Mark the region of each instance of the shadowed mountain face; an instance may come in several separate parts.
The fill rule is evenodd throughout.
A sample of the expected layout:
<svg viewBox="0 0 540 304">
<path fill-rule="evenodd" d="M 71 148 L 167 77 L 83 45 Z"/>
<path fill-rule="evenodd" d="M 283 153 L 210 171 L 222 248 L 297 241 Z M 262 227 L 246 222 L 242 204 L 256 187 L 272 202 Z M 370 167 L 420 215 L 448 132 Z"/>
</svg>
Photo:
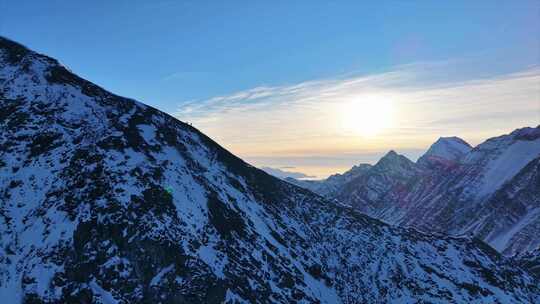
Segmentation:
<svg viewBox="0 0 540 304">
<path fill-rule="evenodd" d="M 458 235 L 472 235 L 485 241 L 501 252 L 509 255 L 535 249 L 540 245 L 540 180 L 538 176 L 540 153 L 540 127 L 518 129 L 510 134 L 490 139 L 474 148 L 457 137 L 441 138 L 415 163 L 391 151 L 374 166 L 358 177 L 337 185 L 331 183 L 333 187 L 340 190 L 330 193 L 321 191 L 330 181 L 312 181 L 318 187 L 307 187 L 303 182 L 291 181 L 331 199 L 336 199 L 366 214 L 389 223 L 410 226 L 426 231 L 437 231 L 442 233 Z"/>
<path fill-rule="evenodd" d="M 535 249 L 535 250 L 528 252 L 516 255 L 512 257 L 516 264 L 523 268 L 527 270 L 538 279 L 540 279 L 540 248 Z"/>
<path fill-rule="evenodd" d="M 327 201 L 318 195 L 275 178 L 245 163 L 190 126 L 141 103 L 114 95 L 73 74 L 53 59 L 33 52 L 11 41 L 0 38 L 0 215 L 0 297 L 7 303 L 358 303 L 418 302 L 531 303 L 540 301 L 540 292 L 535 278 L 479 241 L 418 233 L 414 230 L 391 227 L 347 207 Z"/>
</svg>

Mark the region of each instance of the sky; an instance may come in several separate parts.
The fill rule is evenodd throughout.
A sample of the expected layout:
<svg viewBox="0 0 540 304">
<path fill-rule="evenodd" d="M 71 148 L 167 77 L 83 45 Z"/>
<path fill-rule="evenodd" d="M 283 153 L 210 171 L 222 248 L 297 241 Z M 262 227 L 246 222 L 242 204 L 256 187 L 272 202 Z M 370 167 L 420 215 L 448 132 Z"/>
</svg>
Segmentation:
<svg viewBox="0 0 540 304">
<path fill-rule="evenodd" d="M 189 122 L 230 150 L 254 165 L 301 173 L 311 177 L 321 178 L 363 162 L 374 163 L 391 148 L 415 160 L 440 136 L 458 136 L 475 146 L 490 137 L 508 133 L 517 128 L 540 125 L 540 1 L 293 1 L 50 1 L 0 0 L 0 34 L 58 59 L 76 73 L 120 95 L 134 98 Z"/>
</svg>

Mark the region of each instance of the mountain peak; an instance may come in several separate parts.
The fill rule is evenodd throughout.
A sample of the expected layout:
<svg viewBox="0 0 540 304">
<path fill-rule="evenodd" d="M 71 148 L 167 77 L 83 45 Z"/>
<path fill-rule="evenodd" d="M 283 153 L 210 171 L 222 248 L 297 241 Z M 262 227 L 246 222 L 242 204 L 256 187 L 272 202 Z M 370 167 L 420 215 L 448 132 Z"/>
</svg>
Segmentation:
<svg viewBox="0 0 540 304">
<path fill-rule="evenodd" d="M 399 160 L 404 160 L 404 159 L 408 160 L 409 159 L 404 156 L 399 154 L 393 150 L 391 150 L 385 154 L 379 161 L 386 160 L 394 161 Z"/>
<path fill-rule="evenodd" d="M 459 137 L 455 136 L 450 136 L 448 137 L 439 137 L 439 139 L 435 142 L 438 143 L 457 143 L 462 145 L 472 147 L 467 142 Z"/>
<path fill-rule="evenodd" d="M 362 164 L 354 165 L 352 168 L 345 172 L 341 174 L 337 173 L 332 175 L 327 178 L 328 181 L 337 180 L 343 181 L 344 180 L 349 180 L 358 176 L 359 175 L 361 175 L 369 170 L 372 166 L 372 165 L 364 163 L 360 163 Z"/>
<path fill-rule="evenodd" d="M 383 156 L 375 165 L 377 168 L 385 170 L 392 170 L 400 168 L 404 168 L 411 169 L 415 166 L 414 162 L 413 162 L 406 157 L 402 155 L 397 153 L 393 150 L 391 150 Z"/>
<path fill-rule="evenodd" d="M 391 150 L 384 156 L 387 157 L 395 157 L 400 155 L 393 150 Z"/>
<path fill-rule="evenodd" d="M 427 167 L 438 164 L 445 164 L 452 163 L 456 161 L 464 155 L 468 153 L 472 148 L 467 142 L 460 138 L 455 136 L 450 137 L 441 137 L 434 143 L 430 147 L 427 152 L 418 159 L 417 163 L 423 166 Z"/>
<path fill-rule="evenodd" d="M 399 154 L 393 150 L 389 150 L 377 163 L 377 164 L 381 162 L 381 161 L 386 162 L 390 161 L 393 162 L 399 161 L 403 159 L 401 158 L 407 158 Z"/>
</svg>

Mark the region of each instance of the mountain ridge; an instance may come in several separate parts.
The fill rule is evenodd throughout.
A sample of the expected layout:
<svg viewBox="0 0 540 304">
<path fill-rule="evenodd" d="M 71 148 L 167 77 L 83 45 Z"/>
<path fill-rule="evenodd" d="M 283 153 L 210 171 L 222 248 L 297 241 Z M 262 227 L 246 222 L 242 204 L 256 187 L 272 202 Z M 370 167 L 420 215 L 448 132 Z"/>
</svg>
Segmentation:
<svg viewBox="0 0 540 304">
<path fill-rule="evenodd" d="M 508 134 L 490 138 L 475 147 L 470 147 L 467 143 L 456 137 L 440 137 L 417 162 L 398 169 L 390 167 L 381 170 L 385 177 L 379 183 L 387 187 L 371 188 L 369 179 L 382 174 L 370 171 L 361 179 L 337 186 L 341 191 L 336 194 L 319 193 L 330 199 L 338 199 L 371 216 L 393 224 L 415 227 L 423 231 L 436 231 L 458 235 L 473 234 L 490 243 L 500 251 L 510 255 L 520 252 L 535 249 L 539 242 L 536 236 L 538 229 L 531 229 L 532 225 L 540 226 L 540 219 L 535 210 L 537 203 L 533 198 L 539 194 L 540 185 L 527 186 L 531 196 L 528 202 L 518 202 L 506 196 L 507 210 L 528 208 L 529 214 L 519 213 L 522 219 L 503 219 L 507 226 L 496 228 L 500 236 L 494 236 L 494 231 L 485 232 L 488 227 L 495 229 L 493 225 L 482 223 L 484 217 L 496 221 L 490 209 L 501 203 L 497 201 L 497 192 L 508 186 L 517 175 L 533 176 L 526 170 L 537 170 L 527 165 L 540 155 L 540 128 L 525 127 L 514 130 Z M 521 233 L 521 241 L 508 235 L 516 233 L 516 221 L 532 221 L 528 225 L 531 230 L 526 236 Z M 448 153 L 447 145 L 448 141 L 459 145 L 455 153 Z M 501 241 L 504 235 L 510 237 L 513 241 Z M 370 187 L 373 193 L 364 191 L 365 187 Z M 393 150 L 386 155 L 397 155 Z M 498 213 L 503 217 L 511 215 Z M 529 183 L 523 179 L 522 184 Z M 325 184 L 323 179 L 319 184 Z M 525 208 L 523 204 L 530 206 Z"/>
<path fill-rule="evenodd" d="M 341 303 L 405 301 L 489 303 L 493 302 L 524 303 L 540 301 L 540 291 L 535 278 L 478 240 L 420 233 L 413 229 L 390 226 L 341 204 L 326 200 L 310 191 L 279 180 L 246 163 L 194 128 L 144 104 L 112 94 L 79 77 L 49 58 L 12 44 L 0 37 L 0 128 L 0 298 L 15 303 Z"/>
</svg>

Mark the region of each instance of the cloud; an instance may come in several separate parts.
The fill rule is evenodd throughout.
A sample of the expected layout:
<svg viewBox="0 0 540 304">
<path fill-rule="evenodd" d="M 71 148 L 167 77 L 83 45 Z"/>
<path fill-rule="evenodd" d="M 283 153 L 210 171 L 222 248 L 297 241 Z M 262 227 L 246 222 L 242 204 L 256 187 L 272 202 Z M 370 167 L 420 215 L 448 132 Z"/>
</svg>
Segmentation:
<svg viewBox="0 0 540 304">
<path fill-rule="evenodd" d="M 458 98 L 469 93 L 482 93 L 478 96 L 472 96 L 477 103 L 478 99 L 497 94 L 506 98 L 513 96 L 526 94 L 530 97 L 529 104 L 538 107 L 538 83 L 540 72 L 540 67 L 533 67 L 527 70 L 496 77 L 447 82 L 439 81 L 434 82 L 433 79 L 439 79 L 448 62 L 438 63 L 424 63 L 410 64 L 397 67 L 393 70 L 374 75 L 351 77 L 339 77 L 332 79 L 315 80 L 287 86 L 261 86 L 223 96 L 218 96 L 202 100 L 194 100 L 182 103 L 174 115 L 180 118 L 189 117 L 193 120 L 209 118 L 221 113 L 244 113 L 264 110 L 269 107 L 275 108 L 285 107 L 291 110 L 299 108 L 332 103 L 339 103 L 351 98 L 360 98 L 370 94 L 397 95 L 414 97 L 405 102 L 410 103 L 442 102 L 453 103 L 464 103 L 464 100 L 449 100 L 444 98 Z M 486 92 L 487 88 L 493 89 L 493 93 Z M 488 101 L 493 104 L 493 99 Z"/>
<path fill-rule="evenodd" d="M 397 85 L 402 82 L 411 77 L 406 70 L 388 72 L 378 75 L 366 76 L 349 78 L 341 77 L 334 79 L 315 80 L 287 86 L 262 86 L 224 96 L 218 96 L 203 100 L 195 100 L 182 103 L 175 115 L 182 117 L 184 115 L 210 116 L 214 113 L 219 113 L 233 111 L 240 111 L 253 110 L 264 106 L 293 105 L 299 105 L 323 99 L 338 98 L 342 96 L 345 91 L 353 89 L 365 89 L 388 86 L 393 84 Z"/>
<path fill-rule="evenodd" d="M 261 171 L 262 170 L 269 174 L 282 179 L 289 178 L 287 177 L 298 179 L 316 178 L 316 176 L 312 176 L 299 172 L 293 172 L 280 169 L 276 168 L 266 167 L 261 167 Z"/>
<path fill-rule="evenodd" d="M 540 66 L 535 66 L 516 72 L 489 76 L 466 72 L 465 63 L 457 61 L 409 64 L 376 74 L 366 75 L 344 75 L 332 78 L 307 81 L 295 84 L 279 86 L 261 86 L 227 95 L 181 103 L 175 115 L 180 119 L 190 122 L 236 154 L 248 159 L 309 158 L 316 160 L 321 157 L 344 158 L 352 165 L 357 163 L 343 155 L 367 155 L 371 153 L 379 154 L 391 149 L 399 151 L 414 149 L 419 150 L 425 149 L 440 136 L 460 136 L 472 144 L 477 144 L 489 137 L 506 133 L 520 127 L 537 125 L 540 120 Z M 362 136 L 352 124 L 364 125 L 384 119 L 390 122 L 378 129 L 375 137 Z M 384 102 L 392 104 L 392 113 L 388 114 L 368 109 Z M 391 115 L 391 117 L 370 117 L 374 115 Z M 460 75 L 462 69 L 467 77 Z"/>
<path fill-rule="evenodd" d="M 187 79 L 196 78 L 206 77 L 210 75 L 212 73 L 206 72 L 198 72 L 182 71 L 178 71 L 165 76 L 161 78 L 162 81 L 183 80 Z"/>
</svg>

